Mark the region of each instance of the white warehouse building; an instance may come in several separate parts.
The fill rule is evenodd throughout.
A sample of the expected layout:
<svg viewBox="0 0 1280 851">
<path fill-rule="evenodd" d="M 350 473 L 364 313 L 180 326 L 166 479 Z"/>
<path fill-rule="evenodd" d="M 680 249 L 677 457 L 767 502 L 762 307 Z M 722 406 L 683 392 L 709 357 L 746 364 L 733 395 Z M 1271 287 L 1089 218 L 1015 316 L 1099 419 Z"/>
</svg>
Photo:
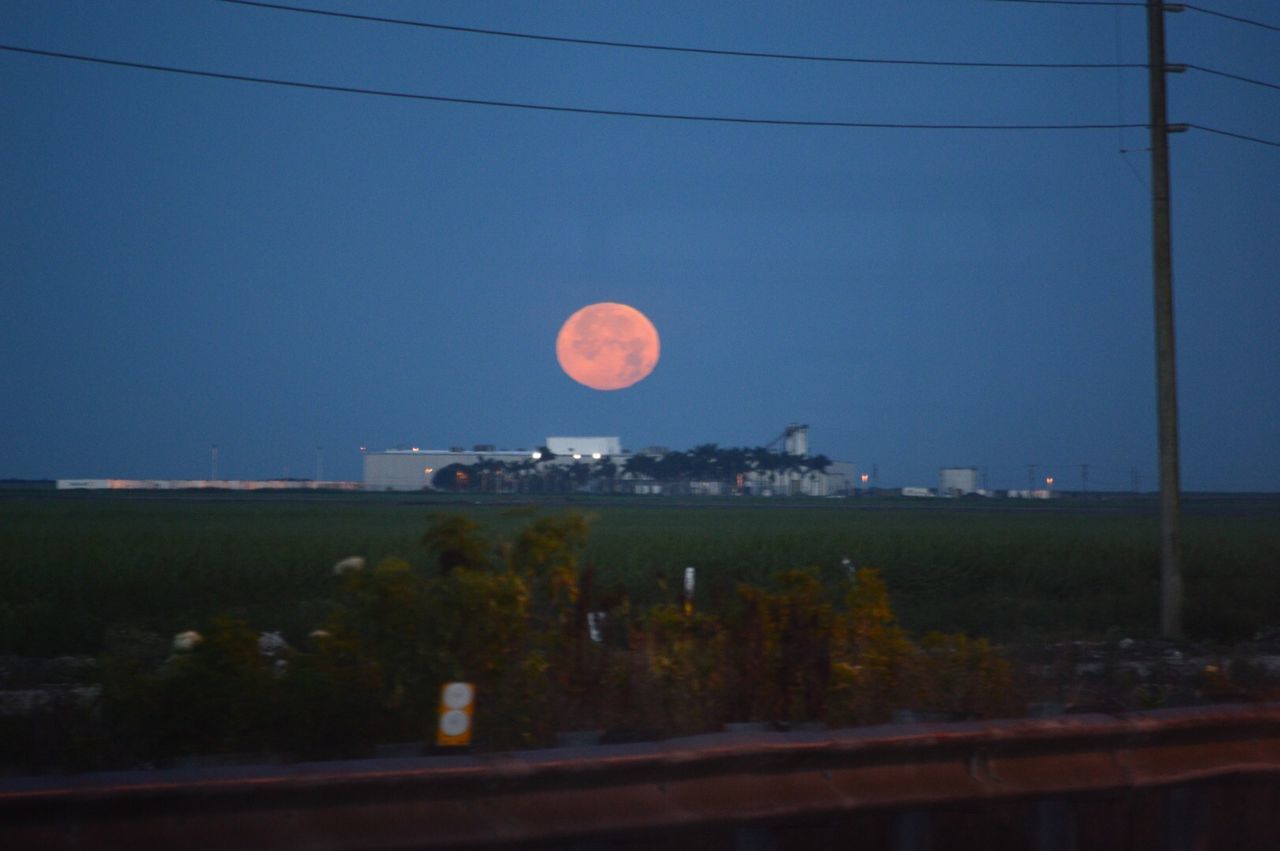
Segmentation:
<svg viewBox="0 0 1280 851">
<path fill-rule="evenodd" d="M 462 447 L 435 449 L 407 448 L 363 451 L 363 480 L 365 490 L 375 491 L 396 490 L 419 490 L 432 487 L 432 479 L 436 472 L 450 465 L 472 465 L 486 459 L 514 463 L 541 457 L 537 450 L 500 450 L 491 445 L 479 444 L 467 450 Z M 624 456 L 618 436 L 604 437 L 548 437 L 544 446 L 565 464 L 579 459 L 600 460 L 607 458 L 620 462 Z"/>
<path fill-rule="evenodd" d="M 459 447 L 446 450 L 411 448 L 363 452 L 363 481 L 365 490 L 376 491 L 422 490 L 432 488 L 432 478 L 437 471 L 451 464 L 472 465 L 484 458 L 500 460 L 517 461 L 529 458 L 531 453 L 524 451 L 494 450 L 476 448 L 469 452 Z"/>
</svg>

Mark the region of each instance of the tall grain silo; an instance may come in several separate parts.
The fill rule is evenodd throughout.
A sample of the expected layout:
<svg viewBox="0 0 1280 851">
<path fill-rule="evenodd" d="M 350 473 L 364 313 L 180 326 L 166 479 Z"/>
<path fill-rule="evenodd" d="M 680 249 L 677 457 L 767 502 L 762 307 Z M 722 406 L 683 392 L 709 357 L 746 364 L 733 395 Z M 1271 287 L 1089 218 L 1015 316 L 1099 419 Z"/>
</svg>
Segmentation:
<svg viewBox="0 0 1280 851">
<path fill-rule="evenodd" d="M 808 434 L 808 425 L 792 423 L 788 425 L 785 431 L 785 439 L 784 446 L 785 452 L 792 455 L 805 456 L 809 455 Z"/>
</svg>

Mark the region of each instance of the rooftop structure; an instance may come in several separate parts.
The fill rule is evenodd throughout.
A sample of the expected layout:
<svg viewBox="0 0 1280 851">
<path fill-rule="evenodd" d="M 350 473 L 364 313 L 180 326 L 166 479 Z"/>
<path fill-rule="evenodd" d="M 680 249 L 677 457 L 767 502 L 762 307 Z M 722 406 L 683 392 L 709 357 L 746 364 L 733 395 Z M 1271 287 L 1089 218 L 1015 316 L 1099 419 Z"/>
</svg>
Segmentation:
<svg viewBox="0 0 1280 851">
<path fill-rule="evenodd" d="M 596 458 L 623 455 L 619 437 L 548 437 L 546 441 L 546 448 L 556 455 L 577 455 Z"/>
</svg>

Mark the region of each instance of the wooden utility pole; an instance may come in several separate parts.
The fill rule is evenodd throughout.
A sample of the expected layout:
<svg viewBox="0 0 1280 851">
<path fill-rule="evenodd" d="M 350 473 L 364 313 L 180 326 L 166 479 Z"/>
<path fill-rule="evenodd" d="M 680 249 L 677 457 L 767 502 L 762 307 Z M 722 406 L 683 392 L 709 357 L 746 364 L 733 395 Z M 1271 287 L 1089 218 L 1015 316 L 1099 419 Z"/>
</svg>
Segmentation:
<svg viewBox="0 0 1280 851">
<path fill-rule="evenodd" d="M 1170 131 L 1166 113 L 1164 18 L 1166 7 L 1162 0 L 1146 0 L 1148 51 L 1154 284 L 1161 533 L 1161 633 L 1168 638 L 1178 638 L 1182 632 L 1182 580 L 1180 566 L 1179 504 L 1180 496 L 1175 354 L 1173 313 L 1168 136 Z"/>
</svg>

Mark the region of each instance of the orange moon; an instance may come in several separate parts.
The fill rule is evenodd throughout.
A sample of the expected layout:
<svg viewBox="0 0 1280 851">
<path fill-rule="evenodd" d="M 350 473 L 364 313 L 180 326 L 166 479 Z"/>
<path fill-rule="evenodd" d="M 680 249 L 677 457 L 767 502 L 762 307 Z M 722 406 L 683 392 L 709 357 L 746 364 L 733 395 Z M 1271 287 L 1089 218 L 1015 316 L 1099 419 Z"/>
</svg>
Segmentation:
<svg viewBox="0 0 1280 851">
<path fill-rule="evenodd" d="M 643 313 L 625 304 L 603 302 L 586 306 L 572 314 L 561 327 L 556 342 L 556 354 L 561 367 L 574 380 L 595 390 L 617 390 L 631 386 L 647 377 L 657 364 L 660 352 L 659 336 L 654 326 Z"/>
</svg>

